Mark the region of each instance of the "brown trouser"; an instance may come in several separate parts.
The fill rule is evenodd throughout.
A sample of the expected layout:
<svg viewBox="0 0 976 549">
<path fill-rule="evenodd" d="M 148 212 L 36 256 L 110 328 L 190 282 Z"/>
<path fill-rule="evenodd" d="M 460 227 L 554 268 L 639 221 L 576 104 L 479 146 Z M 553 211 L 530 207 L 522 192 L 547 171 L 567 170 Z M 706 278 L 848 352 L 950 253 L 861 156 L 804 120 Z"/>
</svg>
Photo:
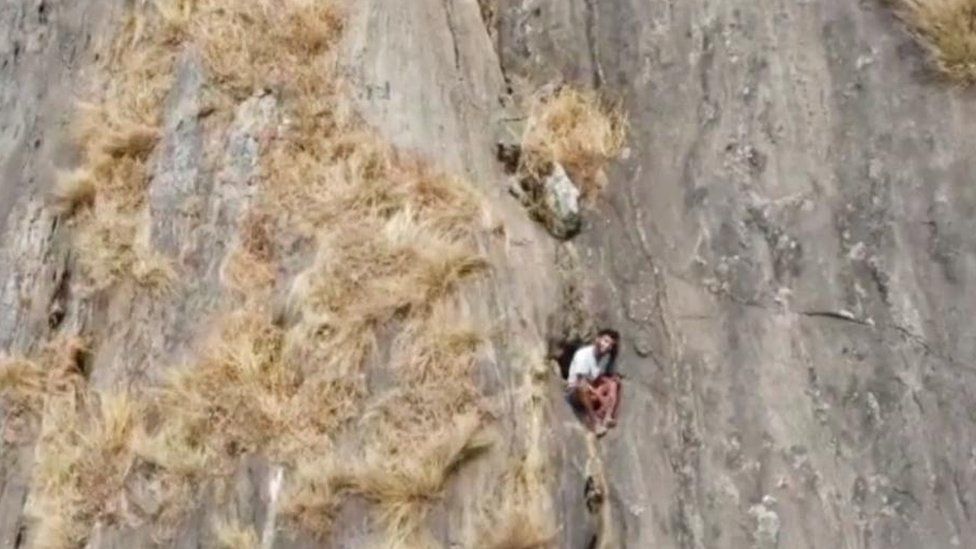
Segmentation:
<svg viewBox="0 0 976 549">
<path fill-rule="evenodd" d="M 602 421 L 616 420 L 619 405 L 620 387 L 620 380 L 618 376 L 614 375 L 605 375 L 599 377 L 590 384 L 594 404 L 593 411 L 597 418 Z"/>
<path fill-rule="evenodd" d="M 596 427 L 596 423 L 601 423 L 611 420 L 615 420 L 619 406 L 620 380 L 619 376 L 600 376 L 596 380 L 584 382 L 575 388 L 572 398 L 585 410 L 587 424 L 592 428 Z"/>
</svg>

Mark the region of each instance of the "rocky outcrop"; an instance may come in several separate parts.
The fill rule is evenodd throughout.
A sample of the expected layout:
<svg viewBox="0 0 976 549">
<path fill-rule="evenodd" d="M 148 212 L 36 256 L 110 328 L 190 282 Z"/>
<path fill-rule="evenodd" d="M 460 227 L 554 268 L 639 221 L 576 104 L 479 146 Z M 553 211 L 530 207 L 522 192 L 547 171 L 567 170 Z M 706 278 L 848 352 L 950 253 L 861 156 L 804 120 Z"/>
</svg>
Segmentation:
<svg viewBox="0 0 976 549">
<path fill-rule="evenodd" d="M 532 177 L 521 179 L 514 175 L 510 184 L 511 194 L 525 206 L 529 214 L 539 221 L 557 239 L 569 239 L 580 232 L 582 221 L 580 190 L 560 164 L 554 164 L 552 172 L 539 181 Z"/>
<path fill-rule="evenodd" d="M 920 50 L 881 3 L 686 2 L 681 4 L 574 1 L 558 5 L 528 0 L 500 11 L 498 45 L 507 76 L 542 81 L 562 77 L 621 98 L 630 120 L 632 154 L 619 165 L 591 226 L 577 238 L 591 309 L 622 329 L 628 344 L 622 365 L 627 375 L 622 426 L 603 443 L 611 495 L 627 547 L 962 547 L 973 538 L 972 405 L 976 383 L 970 366 L 976 349 L 968 321 L 973 315 L 973 194 L 967 176 L 976 166 L 965 150 L 975 137 L 969 120 L 976 108 L 971 95 L 936 78 Z"/>
</svg>

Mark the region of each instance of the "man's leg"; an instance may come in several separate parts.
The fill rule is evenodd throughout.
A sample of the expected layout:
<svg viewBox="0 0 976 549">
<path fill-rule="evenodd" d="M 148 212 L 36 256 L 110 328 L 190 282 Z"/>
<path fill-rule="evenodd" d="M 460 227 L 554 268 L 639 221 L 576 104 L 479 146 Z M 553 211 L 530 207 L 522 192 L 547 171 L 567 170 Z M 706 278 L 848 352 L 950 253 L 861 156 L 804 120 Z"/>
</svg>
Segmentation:
<svg viewBox="0 0 976 549">
<path fill-rule="evenodd" d="M 585 411 L 584 418 L 587 427 L 591 430 L 596 430 L 599 424 L 597 420 L 596 408 L 597 404 L 594 398 L 594 393 L 591 385 L 587 382 L 583 382 L 577 389 L 578 398 Z"/>
<path fill-rule="evenodd" d="M 612 402 L 610 399 L 608 384 L 607 380 L 600 378 L 594 383 L 592 396 L 594 403 L 594 410 L 598 421 L 604 422 L 610 410 L 610 406 Z"/>
<path fill-rule="evenodd" d="M 588 392 L 591 406 L 593 430 L 599 437 L 603 435 L 607 432 L 606 419 L 609 410 L 608 405 L 610 403 L 606 401 L 603 393 L 600 389 L 599 383 L 595 382 L 586 387 L 586 392 Z"/>
</svg>

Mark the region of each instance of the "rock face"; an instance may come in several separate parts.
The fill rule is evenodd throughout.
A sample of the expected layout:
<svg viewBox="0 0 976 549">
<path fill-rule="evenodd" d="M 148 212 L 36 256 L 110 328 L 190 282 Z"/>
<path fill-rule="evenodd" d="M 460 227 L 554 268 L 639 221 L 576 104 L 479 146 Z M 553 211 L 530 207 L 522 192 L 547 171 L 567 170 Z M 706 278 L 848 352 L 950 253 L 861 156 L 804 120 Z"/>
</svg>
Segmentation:
<svg viewBox="0 0 976 549">
<path fill-rule="evenodd" d="M 629 547 L 921 547 L 967 546 L 973 538 L 973 357 L 974 271 L 972 157 L 965 152 L 976 136 L 968 121 L 976 110 L 971 95 L 942 83 L 927 70 L 924 56 L 880 3 L 683 2 L 578 2 L 558 6 L 526 0 L 501 11 L 499 41 L 505 73 L 541 79 L 564 76 L 620 96 L 630 119 L 632 153 L 615 174 L 611 189 L 578 243 L 588 275 L 591 307 L 622 328 L 628 340 L 623 369 L 629 374 L 623 425 L 603 446 L 620 531 Z"/>
<path fill-rule="evenodd" d="M 670 3 L 518 0 L 483 11 L 474 0 L 366 0 L 351 7 L 341 64 L 362 115 L 389 139 L 478 184 L 502 230 L 482 246 L 495 271 L 490 281 L 467 288 L 464 299 L 496 328 L 479 382 L 496 398 L 503 449 L 458 470 L 430 519 L 443 546 L 480 546 L 464 535 L 474 520 L 473 503 L 518 449 L 536 448 L 549 486 L 547 508 L 559 530 L 552 547 L 587 548 L 595 536 L 602 547 L 966 547 L 976 538 L 976 378 L 971 320 L 976 314 L 976 189 L 968 179 L 976 171 L 973 97 L 932 77 L 921 53 L 879 3 L 743 1 Z M 114 291 L 95 299 L 74 291 L 68 231 L 44 204 L 56 170 L 76 163 L 65 129 L 98 40 L 121 22 L 123 2 L 51 3 L 5 3 L 0 12 L 0 351 L 29 354 L 55 333 L 84 329 L 98 334 L 89 379 L 99 387 L 151 381 L 187 353 L 213 302 L 222 257 L 235 237 L 230 225 L 248 202 L 257 136 L 275 108 L 272 96 L 255 97 L 238 106 L 230 130 L 214 135 L 195 115 L 202 76 L 192 54 L 182 58 L 167 108 L 159 171 L 150 190 L 150 241 L 192 267 L 186 292 L 153 302 Z M 621 100 L 630 122 L 629 154 L 610 172 L 610 184 L 572 244 L 560 245 L 511 198 L 492 148 L 512 87 L 541 85 L 556 79 L 596 88 Z M 622 371 L 627 375 L 620 426 L 597 444 L 582 435 L 563 403 L 558 378 L 526 370 L 526 356 L 542 358 L 545 338 L 579 310 L 623 332 Z M 264 547 L 362 546 L 369 539 L 360 509 L 344 508 L 336 538 L 323 545 L 276 526 L 273 503 L 282 473 L 260 459 L 242 463 L 228 507 L 256 530 Z M 31 537 L 24 510 L 33 460 L 31 445 L 4 438 L 0 460 L 0 547 L 18 547 Z M 105 525 L 94 532 L 89 547 L 144 547 L 157 543 L 141 525 Z M 209 521 L 219 505 L 206 499 L 170 546 L 213 546 Z M 601 480 L 604 503 L 590 516 L 584 500 L 587 476 Z M 539 414 L 525 416 L 525 401 L 542 407 Z"/>
</svg>

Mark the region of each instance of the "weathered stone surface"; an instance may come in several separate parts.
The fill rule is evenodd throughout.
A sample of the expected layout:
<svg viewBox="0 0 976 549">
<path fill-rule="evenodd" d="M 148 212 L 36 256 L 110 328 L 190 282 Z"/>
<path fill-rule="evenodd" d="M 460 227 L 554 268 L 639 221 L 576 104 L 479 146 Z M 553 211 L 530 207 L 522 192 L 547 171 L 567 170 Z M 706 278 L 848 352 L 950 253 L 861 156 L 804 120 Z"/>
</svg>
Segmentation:
<svg viewBox="0 0 976 549">
<path fill-rule="evenodd" d="M 525 207 L 528 214 L 538 221 L 556 238 L 564 240 L 573 237 L 580 231 L 582 224 L 582 216 L 579 189 L 560 164 L 554 163 L 551 172 L 541 180 L 533 176 L 517 173 L 511 176 L 509 186 L 510 193 Z M 513 149 L 499 149 L 499 160 L 505 163 L 512 153 Z"/>
<path fill-rule="evenodd" d="M 527 0 L 509 3 L 500 13 L 500 52 L 507 74 L 542 82 L 561 76 L 621 98 L 630 120 L 632 154 L 616 169 L 592 226 L 576 239 L 590 282 L 590 306 L 640 348 L 627 347 L 622 368 L 628 375 L 621 428 L 603 444 L 627 547 L 762 547 L 772 538 L 758 529 L 771 510 L 779 517 L 778 547 L 955 547 L 974 539 L 973 407 L 976 379 L 971 367 L 976 347 L 969 320 L 976 312 L 973 235 L 976 188 L 971 185 L 974 97 L 933 77 L 920 51 L 880 2 L 548 2 Z"/>
<path fill-rule="evenodd" d="M 564 239 L 574 236 L 580 229 L 581 223 L 580 200 L 580 190 L 569 177 L 561 165 L 555 164 L 552 173 L 548 175 L 542 183 L 543 189 L 543 207 L 547 213 L 547 227 L 554 236 Z"/>
</svg>

